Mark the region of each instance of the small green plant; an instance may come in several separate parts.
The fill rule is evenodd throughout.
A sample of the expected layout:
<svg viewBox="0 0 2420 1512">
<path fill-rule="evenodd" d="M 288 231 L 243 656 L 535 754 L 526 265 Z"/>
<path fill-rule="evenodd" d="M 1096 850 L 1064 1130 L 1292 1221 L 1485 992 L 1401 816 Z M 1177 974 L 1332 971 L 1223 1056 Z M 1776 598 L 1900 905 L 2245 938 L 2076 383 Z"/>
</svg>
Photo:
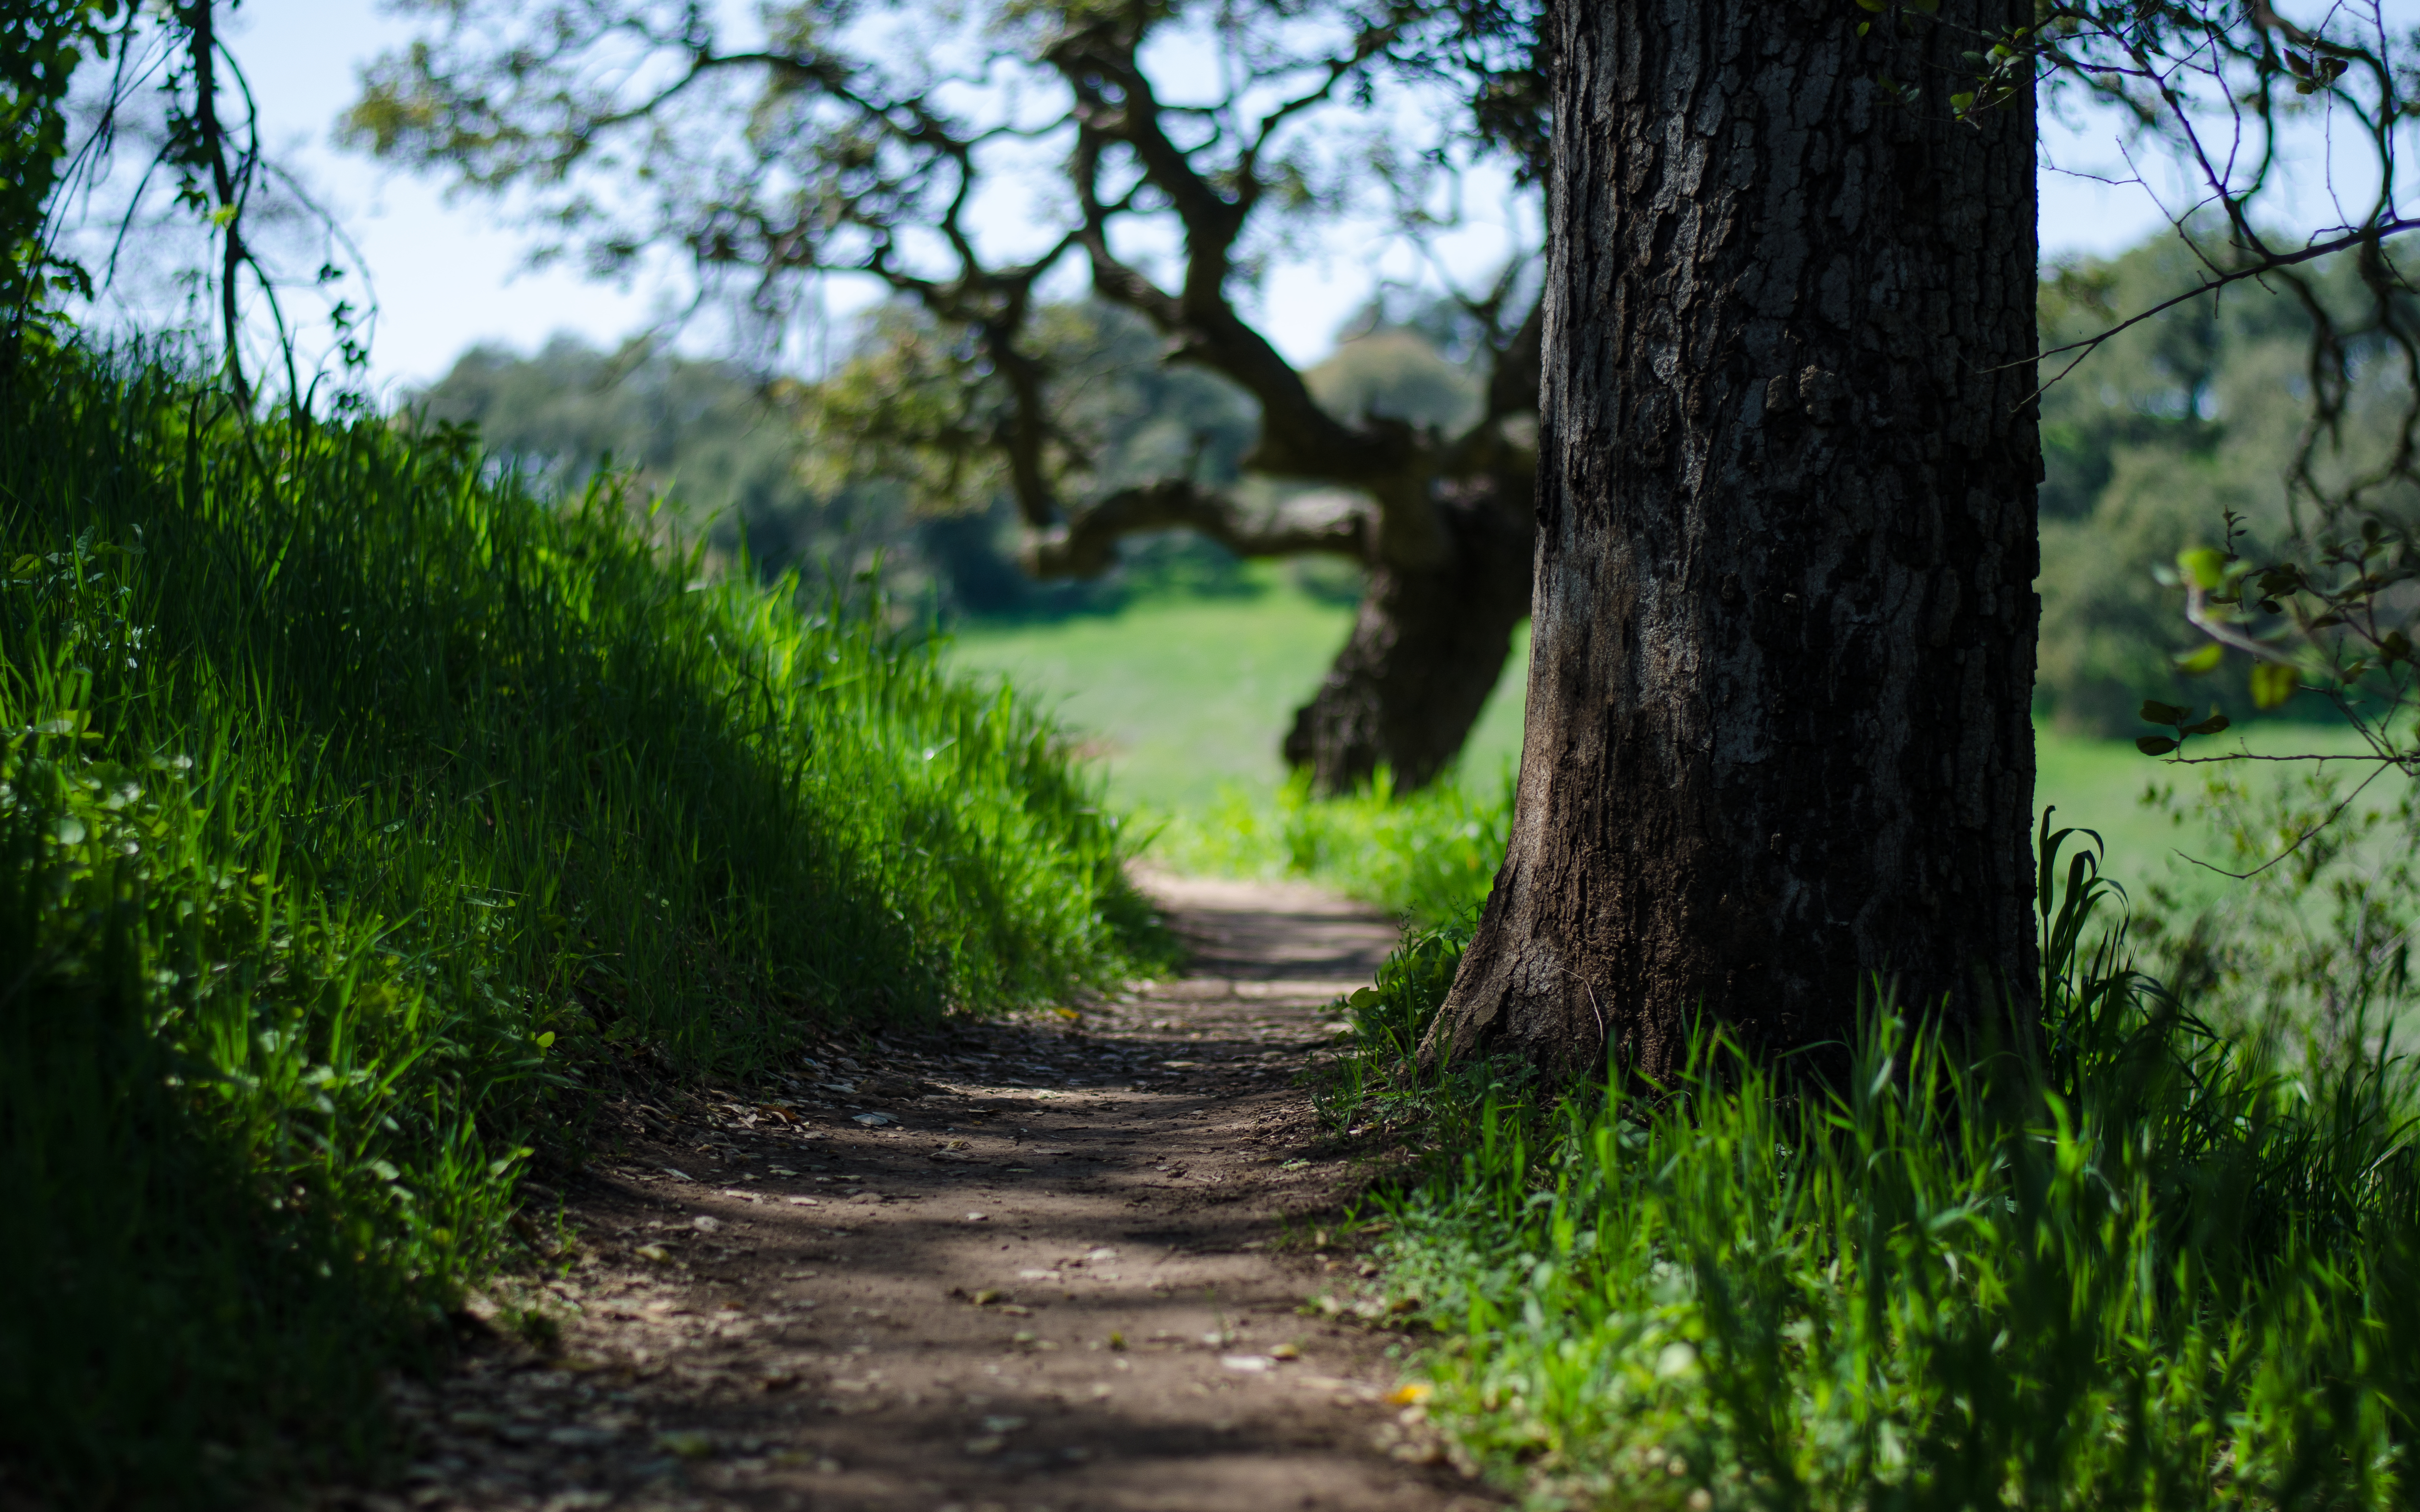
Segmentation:
<svg viewBox="0 0 2420 1512">
<path fill-rule="evenodd" d="M 1382 768 L 1369 787 L 1348 796 L 1314 797 L 1307 775 L 1297 773 L 1272 804 L 1232 789 L 1203 817 L 1172 823 L 1156 849 L 1173 864 L 1201 870 L 1308 876 L 1421 925 L 1442 925 L 1475 910 L 1485 899 L 1502 862 L 1512 804 L 1512 774 L 1508 770 L 1491 793 L 1451 773 L 1413 793 L 1397 794 L 1388 772 Z"/>
<path fill-rule="evenodd" d="M 1475 910 L 1438 923 L 1407 927 L 1403 943 L 1385 960 L 1372 983 L 1338 1002 L 1350 1038 L 1334 1062 L 1314 1074 L 1314 1103 L 1324 1122 L 1337 1129 L 1350 1129 L 1373 1103 L 1410 1103 L 1402 1111 L 1410 1113 L 1419 1101 L 1419 1084 L 1413 1069 L 1419 1043 L 1448 994 L 1478 921 Z"/>
</svg>

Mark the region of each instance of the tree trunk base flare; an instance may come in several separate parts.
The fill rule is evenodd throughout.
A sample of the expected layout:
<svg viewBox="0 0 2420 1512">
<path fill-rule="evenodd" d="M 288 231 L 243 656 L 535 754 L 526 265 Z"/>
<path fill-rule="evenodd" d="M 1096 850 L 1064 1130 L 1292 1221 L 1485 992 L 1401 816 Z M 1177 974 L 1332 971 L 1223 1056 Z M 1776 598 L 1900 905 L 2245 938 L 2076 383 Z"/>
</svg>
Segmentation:
<svg viewBox="0 0 2420 1512">
<path fill-rule="evenodd" d="M 2033 19 L 2022 0 L 1946 0 L 1935 16 L 1840 5 L 1739 6 L 1691 0 L 1555 7 L 1558 71 L 1532 652 L 1524 753 L 1508 855 L 1452 991 L 1422 1049 L 1429 1064 L 1510 1053 L 1565 1079 L 1617 1066 L 1653 1080 L 1680 1067 L 1699 1013 L 1757 1051 L 1844 1041 L 1863 990 L 1885 978 L 1901 1008 L 1965 1024 L 2033 1002 L 2030 699 L 2037 620 L 2034 121 L 2029 84 L 2004 106 L 1962 120 L 1947 104 L 1965 51 Z M 1912 101 L 1886 80 L 1924 81 Z"/>
<path fill-rule="evenodd" d="M 1361 788 L 1385 765 L 1398 793 L 1427 785 L 1454 762 L 1506 665 L 1513 631 L 1530 610 L 1533 532 L 1526 486 L 1508 506 L 1505 490 L 1487 486 L 1478 499 L 1447 502 L 1441 510 L 1452 545 L 1446 561 L 1431 568 L 1373 564 L 1351 635 L 1311 701 L 1299 709 L 1281 747 L 1288 765 L 1309 770 L 1315 792 L 1331 796 Z"/>
</svg>

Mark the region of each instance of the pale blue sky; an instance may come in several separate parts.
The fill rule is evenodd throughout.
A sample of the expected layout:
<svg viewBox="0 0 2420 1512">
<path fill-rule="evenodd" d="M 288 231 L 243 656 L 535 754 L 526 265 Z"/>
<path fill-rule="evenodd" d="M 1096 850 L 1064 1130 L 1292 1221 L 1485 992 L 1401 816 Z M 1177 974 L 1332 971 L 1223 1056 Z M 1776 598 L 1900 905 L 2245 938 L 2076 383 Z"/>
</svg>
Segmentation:
<svg viewBox="0 0 2420 1512">
<path fill-rule="evenodd" d="M 331 125 L 355 92 L 357 69 L 380 50 L 406 39 L 409 29 L 367 0 L 245 0 L 234 17 L 233 42 L 258 94 L 272 148 L 306 178 L 342 219 L 368 263 L 381 309 L 372 356 L 381 384 L 422 383 L 442 373 L 465 347 L 486 340 L 528 349 L 557 331 L 571 331 L 608 345 L 648 321 L 668 291 L 662 285 L 620 288 L 589 281 L 568 268 L 534 271 L 521 267 L 526 243 L 488 202 L 467 198 L 449 204 L 432 184 L 334 148 Z M 1339 244 L 1321 260 L 1292 263 L 1275 270 L 1260 301 L 1263 326 L 1290 358 L 1313 361 L 1328 348 L 1335 330 L 1373 288 L 1371 246 Z M 2138 240 L 2162 222 L 2158 208 L 2139 187 L 2116 188 L 2047 171 L 2041 184 L 2043 253 L 2108 253 Z M 2057 162 L 2103 172 L 2123 169 L 2106 140 L 2059 133 L 2047 144 Z"/>
</svg>

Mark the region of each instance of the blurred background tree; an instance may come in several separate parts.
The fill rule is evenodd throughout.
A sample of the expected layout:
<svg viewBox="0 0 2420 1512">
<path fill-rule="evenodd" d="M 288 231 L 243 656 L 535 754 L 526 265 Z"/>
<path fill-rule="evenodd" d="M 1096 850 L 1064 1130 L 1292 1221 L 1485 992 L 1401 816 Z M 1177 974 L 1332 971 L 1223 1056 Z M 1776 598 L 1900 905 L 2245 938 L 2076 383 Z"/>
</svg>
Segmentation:
<svg viewBox="0 0 2420 1512">
<path fill-rule="evenodd" d="M 752 26 L 665 0 L 523 6 L 466 1 L 432 8 L 421 39 L 379 60 L 349 118 L 354 139 L 382 156 L 496 197 L 549 242 L 609 275 L 660 249 L 687 254 L 703 290 L 721 289 L 774 349 L 821 276 L 870 280 L 892 298 L 837 367 L 785 387 L 829 490 L 889 483 L 923 516 L 985 515 L 1005 497 L 1025 530 L 1021 560 L 1040 578 L 1096 578 L 1117 564 L 1125 538 L 1186 529 L 1244 557 L 1332 556 L 1360 568 L 1364 590 L 1354 632 L 1283 743 L 1326 791 L 1349 789 L 1385 764 L 1407 787 L 1430 780 L 1457 755 L 1528 612 L 1539 323 L 1530 248 L 1511 247 L 1500 277 L 1456 301 L 1461 384 L 1434 353 L 1402 414 L 1377 408 L 1403 385 L 1373 377 L 1410 334 L 1357 357 L 1327 386 L 1313 384 L 1249 317 L 1245 304 L 1273 253 L 1348 213 L 1382 209 L 1415 241 L 1456 224 L 1455 185 L 1481 161 L 1533 171 L 1544 145 L 1534 28 L 1512 8 L 1412 0 L 1264 7 L 768 7 Z"/>
</svg>

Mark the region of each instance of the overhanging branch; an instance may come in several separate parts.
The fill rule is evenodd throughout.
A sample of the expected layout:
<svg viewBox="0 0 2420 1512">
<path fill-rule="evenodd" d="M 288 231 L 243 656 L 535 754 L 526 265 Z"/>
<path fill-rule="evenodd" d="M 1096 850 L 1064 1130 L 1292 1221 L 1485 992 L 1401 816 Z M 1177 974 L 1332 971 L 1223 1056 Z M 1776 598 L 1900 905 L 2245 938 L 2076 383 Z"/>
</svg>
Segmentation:
<svg viewBox="0 0 2420 1512">
<path fill-rule="evenodd" d="M 1187 528 L 1222 545 L 1239 557 L 1276 557 L 1326 553 L 1361 560 L 1366 556 L 1371 520 L 1367 502 L 1349 495 L 1328 491 L 1303 496 L 1268 516 L 1257 517 L 1228 496 L 1184 480 L 1164 480 L 1113 492 L 1059 527 L 1032 537 L 1022 553 L 1026 566 L 1038 578 L 1094 578 L 1115 564 L 1118 544 L 1125 536 L 1160 530 Z"/>
</svg>

